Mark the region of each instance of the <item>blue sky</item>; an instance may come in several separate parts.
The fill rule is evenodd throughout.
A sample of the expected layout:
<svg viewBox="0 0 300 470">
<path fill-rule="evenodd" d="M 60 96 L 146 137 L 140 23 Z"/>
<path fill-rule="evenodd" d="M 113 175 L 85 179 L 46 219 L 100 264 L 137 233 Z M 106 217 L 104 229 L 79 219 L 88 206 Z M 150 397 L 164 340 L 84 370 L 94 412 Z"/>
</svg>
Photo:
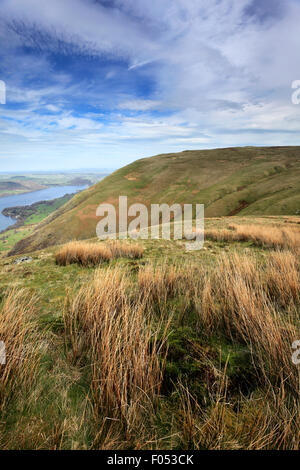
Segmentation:
<svg viewBox="0 0 300 470">
<path fill-rule="evenodd" d="M 150 0 L 0 0 L 0 79 L 6 83 L 6 105 L 0 104 L 0 171 L 88 168 L 117 168 L 139 158 L 156 154 L 183 150 L 246 145 L 300 145 L 299 127 L 300 107 L 291 103 L 291 83 L 300 78 L 300 2 L 296 0 Z"/>
</svg>

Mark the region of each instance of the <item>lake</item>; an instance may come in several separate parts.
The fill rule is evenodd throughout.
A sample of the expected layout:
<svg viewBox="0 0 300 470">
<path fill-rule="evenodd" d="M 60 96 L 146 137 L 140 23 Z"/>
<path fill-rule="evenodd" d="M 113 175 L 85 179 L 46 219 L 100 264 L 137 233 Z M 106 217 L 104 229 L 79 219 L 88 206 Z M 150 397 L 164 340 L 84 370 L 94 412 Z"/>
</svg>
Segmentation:
<svg viewBox="0 0 300 470">
<path fill-rule="evenodd" d="M 5 208 L 20 206 L 30 205 L 37 202 L 55 199 L 64 196 L 64 195 L 74 193 L 86 189 L 87 186 L 53 186 L 48 188 L 28 193 L 12 195 L 4 197 L 0 197 L 0 232 L 16 222 L 13 218 L 7 217 L 2 214 L 2 210 Z"/>
</svg>

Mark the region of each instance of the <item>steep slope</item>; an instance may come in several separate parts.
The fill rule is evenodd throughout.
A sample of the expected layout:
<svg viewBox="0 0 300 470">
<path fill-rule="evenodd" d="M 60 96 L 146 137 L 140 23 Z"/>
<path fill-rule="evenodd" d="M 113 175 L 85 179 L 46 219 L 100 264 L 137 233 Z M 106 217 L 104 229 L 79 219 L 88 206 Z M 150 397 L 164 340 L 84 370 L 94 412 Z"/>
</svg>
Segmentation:
<svg viewBox="0 0 300 470">
<path fill-rule="evenodd" d="M 154 203 L 205 203 L 205 217 L 231 215 L 265 215 L 296 214 L 300 209 L 300 147 L 245 147 L 195 151 L 186 151 L 175 154 L 167 154 L 139 160 L 118 170 L 95 185 L 79 194 L 43 222 L 33 234 L 16 245 L 12 253 L 19 253 L 60 243 L 73 239 L 83 239 L 95 236 L 96 225 L 99 219 L 96 215 L 96 210 L 99 204 L 106 202 L 118 205 L 119 195 L 127 195 L 129 204 L 139 201 L 147 205 Z"/>
</svg>

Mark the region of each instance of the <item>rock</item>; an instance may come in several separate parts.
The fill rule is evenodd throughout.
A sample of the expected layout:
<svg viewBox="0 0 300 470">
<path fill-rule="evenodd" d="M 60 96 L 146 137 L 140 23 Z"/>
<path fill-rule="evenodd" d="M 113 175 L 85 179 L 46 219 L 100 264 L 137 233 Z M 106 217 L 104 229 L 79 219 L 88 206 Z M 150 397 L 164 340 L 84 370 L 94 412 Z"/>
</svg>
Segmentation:
<svg viewBox="0 0 300 470">
<path fill-rule="evenodd" d="M 25 262 L 29 262 L 33 261 L 33 258 L 24 256 L 24 257 L 19 258 L 14 261 L 14 264 L 19 264 Z"/>
</svg>

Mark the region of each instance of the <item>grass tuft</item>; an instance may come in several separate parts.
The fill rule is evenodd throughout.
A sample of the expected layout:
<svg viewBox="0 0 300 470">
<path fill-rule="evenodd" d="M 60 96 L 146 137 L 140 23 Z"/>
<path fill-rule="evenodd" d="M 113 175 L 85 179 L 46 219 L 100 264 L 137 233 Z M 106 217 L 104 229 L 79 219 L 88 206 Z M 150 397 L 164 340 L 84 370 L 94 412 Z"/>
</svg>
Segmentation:
<svg viewBox="0 0 300 470">
<path fill-rule="evenodd" d="M 85 266 L 95 266 L 105 262 L 107 262 L 115 258 L 123 257 L 135 259 L 143 257 L 143 249 L 140 245 L 118 242 L 118 241 L 107 244 L 81 242 L 77 241 L 67 243 L 55 254 L 56 263 L 61 266 L 66 266 L 75 263 Z"/>
</svg>

